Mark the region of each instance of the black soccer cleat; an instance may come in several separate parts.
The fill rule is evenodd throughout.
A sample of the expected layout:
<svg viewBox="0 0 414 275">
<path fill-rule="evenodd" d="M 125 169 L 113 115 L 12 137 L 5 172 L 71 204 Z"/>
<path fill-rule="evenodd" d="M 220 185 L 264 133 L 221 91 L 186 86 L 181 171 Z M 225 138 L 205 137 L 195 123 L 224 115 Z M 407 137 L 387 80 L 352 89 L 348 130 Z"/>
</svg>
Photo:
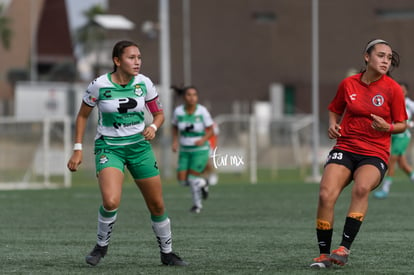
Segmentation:
<svg viewBox="0 0 414 275">
<path fill-rule="evenodd" d="M 85 257 L 86 263 L 91 264 L 89 265 L 95 266 L 100 262 L 101 258 L 102 258 L 106 255 L 108 247 L 109 246 L 100 246 L 97 244 L 96 244 L 92 251 Z"/>
<path fill-rule="evenodd" d="M 205 186 L 201 187 L 201 191 L 202 197 L 205 201 L 208 197 L 209 193 L 209 182 L 206 178 L 206 182 Z"/>
<path fill-rule="evenodd" d="M 189 264 L 183 260 L 176 254 L 174 252 L 166 253 L 161 252 L 161 260 L 162 264 L 169 266 L 186 266 Z"/>
<path fill-rule="evenodd" d="M 196 206 L 193 206 L 190 210 L 191 213 L 199 214 L 201 212 L 201 208 Z"/>
</svg>

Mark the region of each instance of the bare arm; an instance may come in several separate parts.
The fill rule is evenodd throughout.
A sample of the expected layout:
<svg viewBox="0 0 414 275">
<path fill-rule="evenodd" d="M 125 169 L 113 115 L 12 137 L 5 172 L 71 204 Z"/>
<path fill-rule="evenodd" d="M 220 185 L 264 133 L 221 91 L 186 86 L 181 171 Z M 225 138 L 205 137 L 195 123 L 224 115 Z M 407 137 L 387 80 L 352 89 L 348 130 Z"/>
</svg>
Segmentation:
<svg viewBox="0 0 414 275">
<path fill-rule="evenodd" d="M 82 102 L 82 104 L 78 113 L 76 120 L 75 127 L 75 131 L 74 142 L 83 144 L 82 143 L 88 118 L 93 108 Z M 72 155 L 67 165 L 68 169 L 73 172 L 77 170 L 82 161 L 82 150 L 74 150 Z"/>
<path fill-rule="evenodd" d="M 163 111 L 157 111 L 159 112 L 152 113 L 153 117 L 153 121 L 152 124 L 154 124 L 156 128 L 155 128 L 151 126 L 146 127 L 142 133 L 146 140 L 151 140 L 155 138 L 156 132 L 162 125 L 164 121 L 164 115 Z"/>
<path fill-rule="evenodd" d="M 338 114 L 333 112 L 329 111 L 329 120 L 328 137 L 331 139 L 335 139 L 341 136 L 340 132 L 341 128 L 339 122 L 340 124 L 341 115 Z"/>
<path fill-rule="evenodd" d="M 177 126 L 173 126 L 172 129 L 172 150 L 173 152 L 177 152 L 179 147 L 178 136 L 178 130 Z"/>
<path fill-rule="evenodd" d="M 200 146 L 204 144 L 209 138 L 213 136 L 214 132 L 213 134 L 213 126 L 212 126 L 205 128 L 205 134 L 201 139 L 196 141 L 195 144 L 195 145 Z"/>
<path fill-rule="evenodd" d="M 391 134 L 395 134 L 404 132 L 405 131 L 407 127 L 407 123 L 405 121 L 401 122 L 395 122 L 390 124 L 387 122 L 382 118 L 376 115 L 372 114 L 371 115 L 372 119 L 373 117 L 372 128 L 373 128 L 378 131 L 390 132 Z"/>
</svg>

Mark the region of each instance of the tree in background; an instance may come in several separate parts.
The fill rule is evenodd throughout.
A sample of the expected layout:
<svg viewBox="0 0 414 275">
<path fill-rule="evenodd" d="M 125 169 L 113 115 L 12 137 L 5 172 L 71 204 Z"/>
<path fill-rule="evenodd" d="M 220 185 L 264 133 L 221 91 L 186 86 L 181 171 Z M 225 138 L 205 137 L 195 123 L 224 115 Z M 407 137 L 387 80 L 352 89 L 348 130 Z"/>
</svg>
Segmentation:
<svg viewBox="0 0 414 275">
<path fill-rule="evenodd" d="M 89 53 L 99 48 L 99 44 L 103 42 L 105 35 L 104 31 L 94 20 L 94 16 L 105 13 L 105 10 L 99 5 L 94 5 L 89 9 L 83 12 L 83 14 L 87 20 L 86 24 L 80 27 L 76 31 L 76 39 L 77 43 L 81 44 L 82 48 L 84 54 Z"/>
<path fill-rule="evenodd" d="M 76 44 L 80 47 L 81 51 L 81 58 L 84 58 L 88 55 L 93 56 L 94 61 L 90 64 L 92 77 L 100 74 L 100 56 L 101 49 L 105 39 L 105 32 L 103 28 L 96 23 L 94 19 L 96 15 L 103 14 L 106 12 L 100 5 L 95 5 L 82 13 L 86 19 L 86 23 L 82 26 L 77 29 L 75 34 L 75 38 Z"/>
<path fill-rule="evenodd" d="M 10 19 L 6 16 L 4 14 L 4 7 L 1 3 L 0 6 L 0 36 L 1 42 L 4 48 L 8 50 L 10 48 L 12 32 L 10 28 Z"/>
</svg>

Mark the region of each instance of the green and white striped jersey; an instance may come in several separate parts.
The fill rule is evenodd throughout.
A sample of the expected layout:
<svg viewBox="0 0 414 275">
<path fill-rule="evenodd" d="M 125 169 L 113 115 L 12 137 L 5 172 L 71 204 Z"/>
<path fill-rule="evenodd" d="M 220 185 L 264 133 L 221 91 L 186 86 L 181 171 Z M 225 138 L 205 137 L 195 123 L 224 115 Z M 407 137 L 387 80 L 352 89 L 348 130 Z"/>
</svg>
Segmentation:
<svg viewBox="0 0 414 275">
<path fill-rule="evenodd" d="M 110 73 L 101 76 L 91 82 L 88 87 L 83 98 L 84 103 L 92 107 L 98 106 L 98 122 L 96 140 L 102 136 L 115 137 L 124 137 L 134 135 L 142 132 L 145 128 L 144 117 L 144 113 L 145 103 L 157 99 L 158 95 L 154 85 L 149 78 L 141 74 L 136 76 L 124 87 L 116 83 L 112 82 Z"/>
<path fill-rule="evenodd" d="M 185 109 L 185 105 L 181 105 L 175 108 L 172 119 L 172 124 L 178 128 L 179 136 L 179 140 L 181 147 L 189 149 L 191 148 L 195 149 L 195 142 L 201 138 L 205 135 L 205 128 L 209 127 L 213 125 L 213 121 L 209 112 L 203 105 L 197 104 L 196 109 L 193 114 L 188 114 Z M 205 149 L 203 145 L 200 149 Z M 206 141 L 206 147 L 208 144 Z"/>
<path fill-rule="evenodd" d="M 406 110 L 408 118 L 407 122 L 408 122 L 412 119 L 414 112 L 414 101 L 407 97 L 405 98 Z M 393 136 L 402 137 L 411 137 L 411 131 L 408 126 L 407 128 L 404 132 L 397 134 L 393 134 Z"/>
</svg>

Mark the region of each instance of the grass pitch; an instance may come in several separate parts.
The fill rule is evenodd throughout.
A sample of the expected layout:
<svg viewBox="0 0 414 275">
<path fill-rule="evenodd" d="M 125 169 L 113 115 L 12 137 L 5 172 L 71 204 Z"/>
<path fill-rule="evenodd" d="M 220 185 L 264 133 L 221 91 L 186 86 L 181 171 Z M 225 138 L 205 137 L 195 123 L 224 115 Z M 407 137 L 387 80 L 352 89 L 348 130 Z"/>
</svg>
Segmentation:
<svg viewBox="0 0 414 275">
<path fill-rule="evenodd" d="M 0 274 L 317 274 L 322 273 L 365 274 L 412 274 L 411 256 L 414 249 L 414 185 L 401 175 L 393 185 L 390 197 L 384 200 L 370 199 L 369 212 L 353 245 L 348 265 L 327 270 L 312 270 L 308 267 L 313 257 L 318 256 L 318 251 L 315 233 L 315 220 L 318 191 L 318 185 L 283 179 L 252 185 L 240 178 L 227 179 L 212 187 L 209 199 L 205 201 L 203 212 L 197 215 L 189 212 L 191 201 L 189 189 L 174 183 L 164 183 L 164 195 L 173 230 L 173 249 L 191 264 L 187 267 L 167 267 L 161 265 L 158 247 L 151 228 L 149 214 L 139 191 L 132 183 L 126 182 L 117 222 L 115 226 L 107 256 L 95 267 L 89 267 L 83 259 L 95 244 L 97 211 L 102 200 L 94 177 L 76 178 L 71 189 L 0 191 L 1 220 L 0 231 Z M 333 244 L 333 249 L 338 246 L 350 198 L 348 186 L 337 202 Z"/>
</svg>

